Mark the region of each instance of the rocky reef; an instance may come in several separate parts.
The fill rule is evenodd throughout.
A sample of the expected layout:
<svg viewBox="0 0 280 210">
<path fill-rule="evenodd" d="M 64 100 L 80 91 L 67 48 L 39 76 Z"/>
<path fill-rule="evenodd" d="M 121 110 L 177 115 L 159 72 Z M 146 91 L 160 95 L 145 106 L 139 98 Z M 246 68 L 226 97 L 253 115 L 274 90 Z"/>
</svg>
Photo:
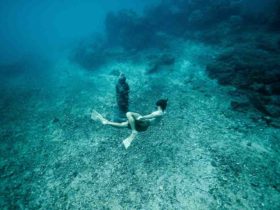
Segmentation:
<svg viewBox="0 0 280 210">
<path fill-rule="evenodd" d="M 233 0 L 182 1 L 166 0 L 159 4 L 146 9 L 146 11 L 141 15 L 129 10 L 124 10 L 114 13 L 109 13 L 106 18 L 105 25 L 105 36 L 102 41 L 96 40 L 90 45 L 86 45 L 77 49 L 73 57 L 74 61 L 87 69 L 97 69 L 108 61 L 114 59 L 121 60 L 132 54 L 137 55 L 144 51 L 155 49 L 167 52 L 165 56 L 152 59 L 147 63 L 147 73 L 151 74 L 174 64 L 174 58 L 170 57 L 169 47 L 172 39 L 194 40 L 222 48 L 224 49 L 217 57 L 209 62 L 206 70 L 211 78 L 218 80 L 219 84 L 224 85 L 231 85 L 241 90 L 248 97 L 251 104 L 261 112 L 266 115 L 273 117 L 280 117 L 279 98 L 279 88 L 280 84 L 279 77 L 279 58 L 280 38 L 278 33 L 280 20 L 279 13 L 280 3 L 276 0 L 270 0 L 266 7 L 255 11 L 253 2 L 250 3 L 241 1 Z M 159 53 L 155 53 L 155 58 Z"/>
<path fill-rule="evenodd" d="M 210 77 L 218 80 L 219 84 L 224 85 L 231 85 L 243 91 L 243 93 L 247 95 L 253 105 L 256 108 L 264 114 L 274 117 L 280 117 L 280 109 L 279 105 L 280 93 L 280 49 L 279 43 L 280 37 L 276 36 L 276 39 L 268 38 L 269 39 L 262 38 L 262 40 L 257 40 L 256 42 L 236 45 L 217 56 L 207 67 L 207 71 Z"/>
</svg>

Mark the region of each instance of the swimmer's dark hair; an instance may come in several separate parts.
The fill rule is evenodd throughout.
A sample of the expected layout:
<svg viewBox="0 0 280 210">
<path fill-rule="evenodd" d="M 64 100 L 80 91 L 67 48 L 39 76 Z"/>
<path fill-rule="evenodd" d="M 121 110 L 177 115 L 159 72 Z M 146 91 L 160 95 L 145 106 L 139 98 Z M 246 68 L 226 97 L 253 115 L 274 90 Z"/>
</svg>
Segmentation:
<svg viewBox="0 0 280 210">
<path fill-rule="evenodd" d="M 168 99 L 161 99 L 156 102 L 156 106 L 160 106 L 163 111 L 166 109 L 167 105 L 167 103 Z"/>
</svg>

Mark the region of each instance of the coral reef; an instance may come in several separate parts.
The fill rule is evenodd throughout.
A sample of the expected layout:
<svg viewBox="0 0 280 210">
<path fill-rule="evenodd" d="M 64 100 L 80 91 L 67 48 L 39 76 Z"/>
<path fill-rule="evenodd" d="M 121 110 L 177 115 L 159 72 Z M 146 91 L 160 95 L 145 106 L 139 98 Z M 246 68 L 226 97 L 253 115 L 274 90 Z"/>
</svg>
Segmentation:
<svg viewBox="0 0 280 210">
<path fill-rule="evenodd" d="M 77 47 L 75 49 L 70 56 L 70 60 L 75 63 L 79 64 L 82 67 L 89 70 L 95 70 L 97 69 L 108 61 L 110 53 L 103 48 L 104 43 L 103 39 L 99 37 L 95 37 L 90 43 L 82 43 Z"/>
<path fill-rule="evenodd" d="M 95 45 L 90 45 L 78 49 L 75 54 L 75 60 L 86 69 L 97 69 L 109 60 L 116 59 L 121 59 L 132 53 L 141 54 L 145 50 L 156 48 L 161 50 L 163 49 L 168 52 L 169 39 L 174 39 L 178 38 L 186 40 L 195 40 L 213 45 L 218 45 L 227 49 L 207 65 L 207 71 L 210 77 L 218 79 L 219 83 L 223 85 L 232 85 L 243 90 L 249 90 L 245 93 L 249 98 L 253 105 L 260 111 L 267 115 L 274 117 L 280 116 L 278 103 L 279 87 L 279 56 L 280 38 L 276 31 L 279 27 L 279 1 L 272 1 L 271 5 L 263 10 L 256 11 L 248 9 L 250 4 L 245 2 L 225 0 L 213 1 L 214 0 L 200 1 L 174 1 L 163 1 L 159 4 L 149 8 L 141 15 L 129 10 L 125 10 L 115 13 L 109 13 L 106 18 L 105 24 L 106 32 L 106 37 L 102 42 L 97 41 Z M 146 74 L 151 74 L 170 67 L 175 63 L 174 58 L 169 55 L 163 55 L 150 59 Z M 121 48 L 122 50 L 112 53 L 113 48 Z"/>
<path fill-rule="evenodd" d="M 239 89 L 246 90 L 244 93 L 248 96 L 253 105 L 260 111 L 266 115 L 274 117 L 280 117 L 280 109 L 278 99 L 280 94 L 279 90 L 280 82 L 280 58 L 279 54 L 280 50 L 277 46 L 277 41 L 280 37 L 276 35 L 274 39 L 270 37 L 265 39 L 264 37 L 260 40 L 250 43 L 236 45 L 231 49 L 218 55 L 213 61 L 214 62 L 208 64 L 207 71 L 211 78 L 216 78 L 221 85 L 232 85 Z"/>
</svg>

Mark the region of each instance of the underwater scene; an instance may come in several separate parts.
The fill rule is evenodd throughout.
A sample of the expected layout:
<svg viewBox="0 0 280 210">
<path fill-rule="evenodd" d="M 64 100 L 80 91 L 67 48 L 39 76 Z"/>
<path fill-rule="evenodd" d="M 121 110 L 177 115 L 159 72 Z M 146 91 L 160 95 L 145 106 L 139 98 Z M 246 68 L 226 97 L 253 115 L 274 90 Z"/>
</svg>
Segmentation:
<svg viewBox="0 0 280 210">
<path fill-rule="evenodd" d="M 58 210 L 62 209 L 117 210 L 186 210 L 263 209 L 280 210 L 280 0 L 80 0 L 40 0 L 20 0 L 6 1 L 2 0 L 0 7 L 0 210 L 25 209 Z"/>
</svg>

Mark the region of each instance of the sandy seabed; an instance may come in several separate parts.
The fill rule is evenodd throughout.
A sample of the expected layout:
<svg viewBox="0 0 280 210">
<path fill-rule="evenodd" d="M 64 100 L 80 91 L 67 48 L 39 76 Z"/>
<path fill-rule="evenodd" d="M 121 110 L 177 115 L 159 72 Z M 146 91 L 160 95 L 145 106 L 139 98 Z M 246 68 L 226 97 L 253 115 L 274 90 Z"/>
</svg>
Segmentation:
<svg viewBox="0 0 280 210">
<path fill-rule="evenodd" d="M 35 78 L 20 75 L 15 78 L 5 78 L 1 86 L 0 122 L 1 153 L 0 166 L 0 209 L 163 209 L 280 209 L 280 134 L 279 129 L 267 126 L 258 113 L 253 111 L 244 113 L 231 110 L 230 105 L 233 96 L 229 93 L 234 91 L 234 87 L 223 87 L 207 77 L 205 70 L 206 62 L 216 56 L 220 49 L 193 42 L 185 42 L 177 41 L 172 49 L 172 53 L 177 59 L 173 67 L 151 75 L 145 73 L 147 66 L 144 57 L 152 52 L 145 52 L 137 62 L 130 60 L 115 60 L 95 71 L 85 71 L 63 59 L 45 74 Z M 166 116 L 160 124 L 139 135 L 127 151 L 123 146 L 121 141 L 129 135 L 130 130 L 107 127 L 90 119 L 91 110 L 95 109 L 110 118 L 115 108 L 115 84 L 118 78 L 113 74 L 116 70 L 125 72 L 130 88 L 130 110 L 146 114 L 153 110 L 155 101 L 162 97 L 168 97 L 169 103 Z"/>
</svg>

